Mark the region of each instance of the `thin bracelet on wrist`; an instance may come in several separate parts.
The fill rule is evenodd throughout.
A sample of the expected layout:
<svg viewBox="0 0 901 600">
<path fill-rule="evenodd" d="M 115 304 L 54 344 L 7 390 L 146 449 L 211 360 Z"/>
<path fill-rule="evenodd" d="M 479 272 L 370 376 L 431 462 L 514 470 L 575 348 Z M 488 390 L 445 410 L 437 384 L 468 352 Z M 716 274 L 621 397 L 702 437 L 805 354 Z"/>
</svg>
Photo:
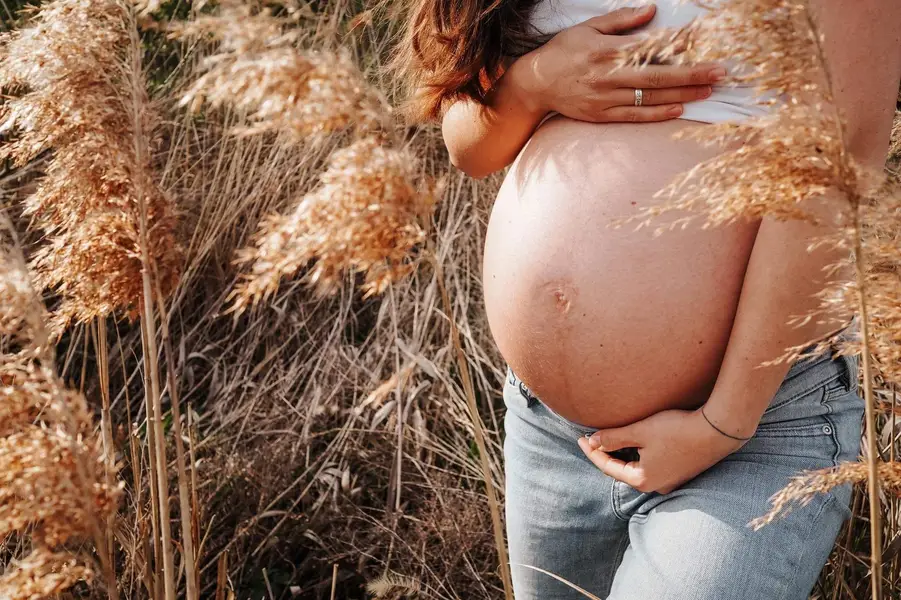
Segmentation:
<svg viewBox="0 0 901 600">
<path fill-rule="evenodd" d="M 718 427 L 709 419 L 704 411 L 704 405 L 702 405 L 700 409 L 701 414 L 711 427 L 717 431 L 717 432 L 726 437 L 738 441 L 749 441 L 754 436 L 748 437 L 740 437 L 732 435 L 724 431 Z"/>
</svg>

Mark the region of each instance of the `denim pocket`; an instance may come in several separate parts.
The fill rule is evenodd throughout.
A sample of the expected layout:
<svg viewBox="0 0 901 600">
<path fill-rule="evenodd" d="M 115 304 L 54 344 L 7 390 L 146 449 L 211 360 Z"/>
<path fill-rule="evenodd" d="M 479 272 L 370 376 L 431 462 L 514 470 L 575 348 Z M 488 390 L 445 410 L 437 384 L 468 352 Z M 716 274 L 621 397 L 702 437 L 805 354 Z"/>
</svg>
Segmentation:
<svg viewBox="0 0 901 600">
<path fill-rule="evenodd" d="M 848 390 L 847 378 L 840 369 L 833 368 L 826 372 L 822 367 L 813 367 L 818 373 L 803 372 L 791 379 L 786 379 L 765 411 L 764 416 L 781 411 L 791 404 L 821 404 L 827 390 L 840 390 L 844 392 Z M 821 377 L 811 376 L 812 375 L 822 375 Z M 793 408 L 790 412 L 794 412 Z"/>
<path fill-rule="evenodd" d="M 778 457 L 777 461 L 798 470 L 824 468 L 837 464 L 842 451 L 842 440 L 846 438 L 845 429 L 850 426 L 847 412 L 833 405 L 833 400 L 840 400 L 849 395 L 844 381 L 836 374 L 817 386 L 804 391 L 794 390 L 780 402 L 774 404 L 764 415 L 752 439 L 738 453 L 744 455 L 765 455 L 769 457 Z"/>
</svg>

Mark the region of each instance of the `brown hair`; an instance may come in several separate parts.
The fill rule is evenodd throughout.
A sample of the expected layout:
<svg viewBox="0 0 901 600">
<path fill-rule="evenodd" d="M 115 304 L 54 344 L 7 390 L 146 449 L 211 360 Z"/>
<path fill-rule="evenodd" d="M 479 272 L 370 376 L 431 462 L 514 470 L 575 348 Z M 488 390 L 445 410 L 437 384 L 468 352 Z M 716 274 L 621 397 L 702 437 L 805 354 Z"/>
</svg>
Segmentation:
<svg viewBox="0 0 901 600">
<path fill-rule="evenodd" d="M 394 60 L 395 69 L 403 75 L 410 92 L 405 112 L 414 120 L 438 119 L 448 104 L 460 99 L 470 99 L 483 103 L 491 87 L 505 68 L 505 59 L 521 55 L 538 45 L 539 41 L 529 23 L 529 16 L 537 0 L 434 0 L 410 0 L 414 3 L 410 8 L 405 31 Z"/>
</svg>

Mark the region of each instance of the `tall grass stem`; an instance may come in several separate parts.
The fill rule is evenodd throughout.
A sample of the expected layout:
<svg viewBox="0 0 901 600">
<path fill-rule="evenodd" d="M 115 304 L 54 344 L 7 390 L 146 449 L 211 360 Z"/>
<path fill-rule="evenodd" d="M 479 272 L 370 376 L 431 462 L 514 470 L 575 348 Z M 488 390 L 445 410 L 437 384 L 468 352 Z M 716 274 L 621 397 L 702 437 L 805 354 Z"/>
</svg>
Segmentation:
<svg viewBox="0 0 901 600">
<path fill-rule="evenodd" d="M 506 600 L 513 600 L 513 594 L 509 562 L 500 510 L 500 506 L 495 488 L 481 419 L 475 397 L 474 389 L 465 353 L 461 344 L 459 330 L 454 317 L 453 308 L 446 286 L 443 269 L 436 255 L 428 254 L 434 267 L 443 305 L 448 319 L 452 342 L 473 426 L 475 440 L 479 453 L 481 467 L 490 509 L 502 583 Z"/>
<path fill-rule="evenodd" d="M 869 474 L 867 484 L 869 500 L 870 524 L 870 560 L 872 600 L 882 600 L 882 516 L 880 502 L 880 484 L 878 470 L 878 464 L 881 460 L 877 442 L 875 401 L 873 391 L 868 307 L 866 301 L 867 285 L 860 214 L 860 198 L 855 198 L 853 211 L 855 267 L 858 290 L 859 310 L 861 325 L 861 335 L 863 342 L 862 363 L 866 426 L 867 462 Z"/>
</svg>

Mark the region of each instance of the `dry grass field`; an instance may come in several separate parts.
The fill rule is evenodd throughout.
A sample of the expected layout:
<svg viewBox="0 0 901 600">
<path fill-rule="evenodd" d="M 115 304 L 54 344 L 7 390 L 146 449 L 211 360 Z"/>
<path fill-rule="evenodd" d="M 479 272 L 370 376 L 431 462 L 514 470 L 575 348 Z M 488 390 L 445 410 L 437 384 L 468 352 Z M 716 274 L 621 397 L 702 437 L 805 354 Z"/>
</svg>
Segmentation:
<svg viewBox="0 0 901 600">
<path fill-rule="evenodd" d="M 0 598 L 257 599 L 416 598 L 473 600 L 505 597 L 494 526 L 503 493 L 501 359 L 490 337 L 481 300 L 481 249 L 488 214 L 500 179 L 470 180 L 449 165 L 437 126 L 405 126 L 394 109 L 401 92 L 387 65 L 400 30 L 402 3 L 364 4 L 339 0 L 262 4 L 238 0 L 131 4 L 121 0 L 47 0 L 31 11 L 5 0 L 0 68 L 3 225 L 0 254 Z M 876 442 L 883 457 L 881 503 L 882 597 L 901 598 L 901 468 L 897 468 L 901 409 L 889 376 L 898 370 L 901 324 L 899 268 L 901 208 L 888 201 L 870 238 L 884 241 L 883 261 L 866 265 L 889 296 L 874 305 Z M 870 518 L 866 481 L 854 491 L 854 513 L 813 593 L 818 600 L 871 598 Z M 863 462 L 847 477 L 867 480 Z"/>
</svg>

